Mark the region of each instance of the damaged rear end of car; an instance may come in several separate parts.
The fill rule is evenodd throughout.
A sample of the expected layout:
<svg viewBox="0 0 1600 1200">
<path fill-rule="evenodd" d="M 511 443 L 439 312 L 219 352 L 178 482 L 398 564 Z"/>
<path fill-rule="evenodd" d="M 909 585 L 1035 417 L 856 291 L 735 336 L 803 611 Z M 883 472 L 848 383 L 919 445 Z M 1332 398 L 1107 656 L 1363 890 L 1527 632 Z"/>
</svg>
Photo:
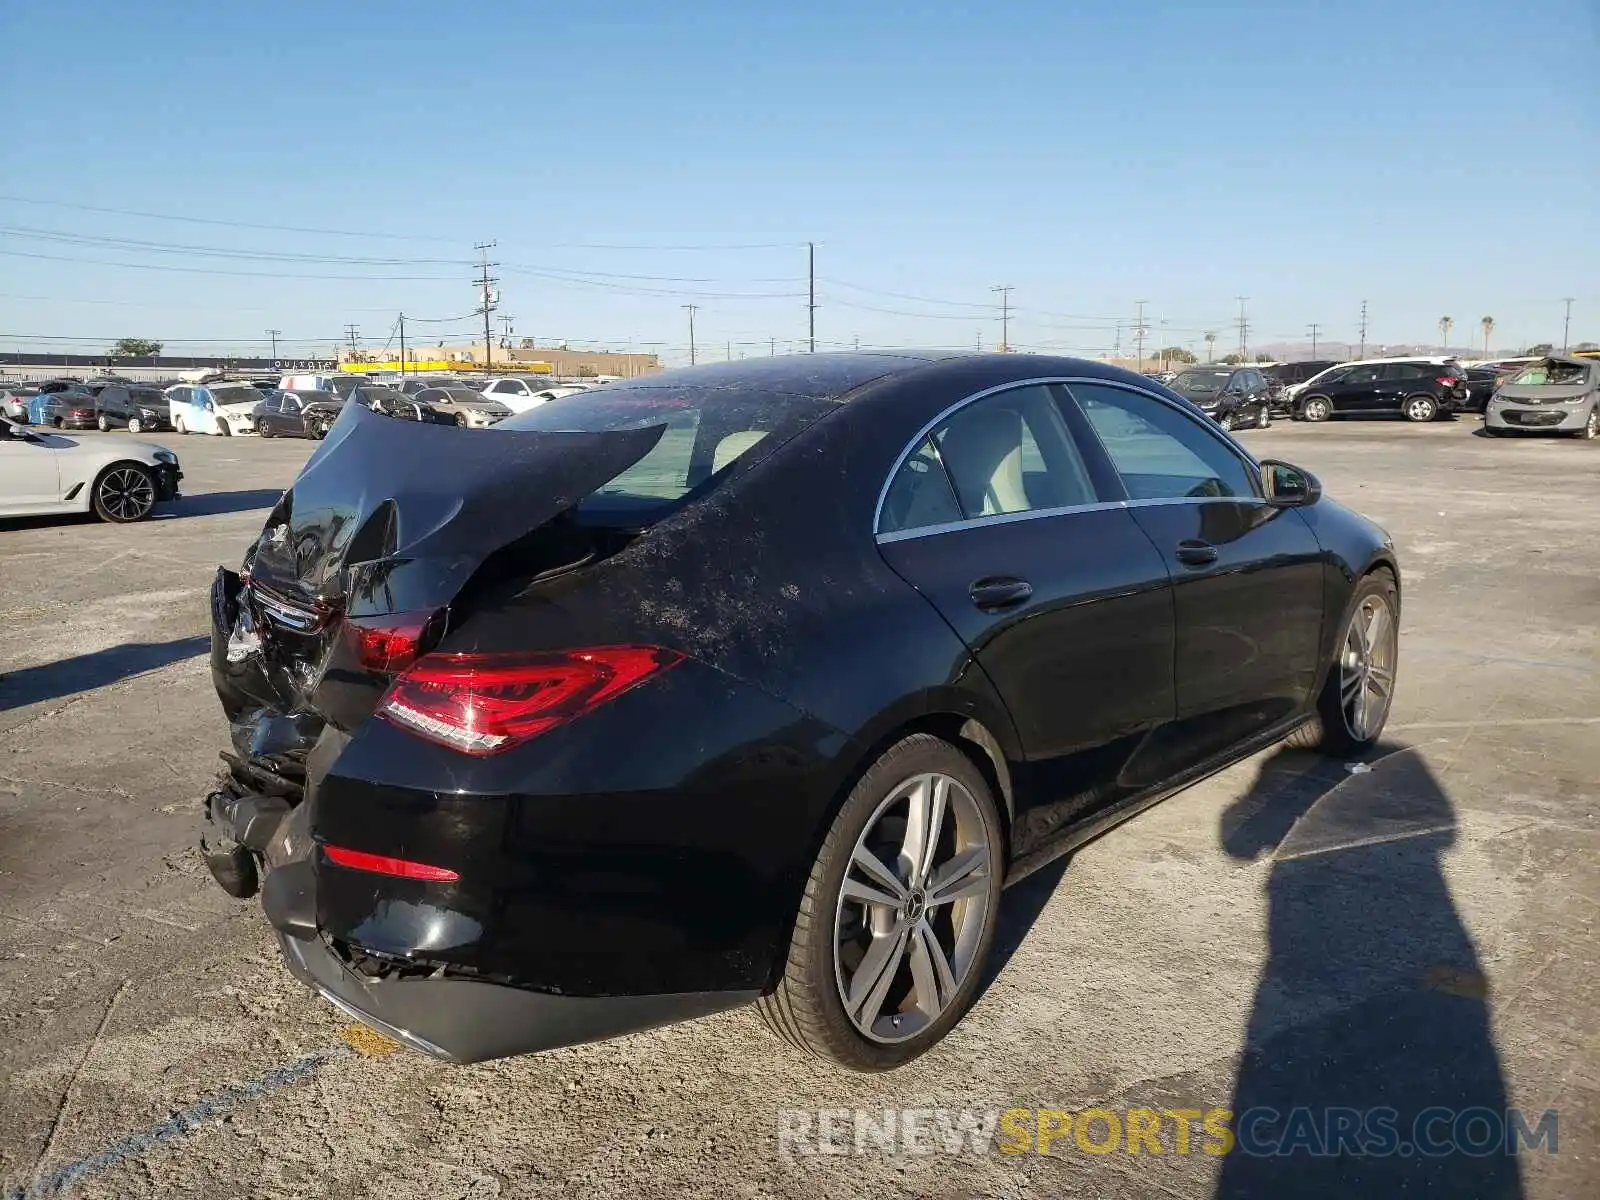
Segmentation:
<svg viewBox="0 0 1600 1200">
<path fill-rule="evenodd" d="M 774 842 L 783 868 L 736 853 L 780 817 L 798 831 L 814 818 L 807 799 L 790 802 L 769 780 L 794 773 L 791 759 L 761 758 L 758 772 L 733 752 L 758 730 L 789 741 L 823 738 L 793 708 L 703 662 L 651 599 L 682 559 L 649 551 L 650 536 L 735 472 L 734 459 L 777 444 L 827 411 L 828 404 L 752 397 L 741 413 L 754 416 L 726 435 L 687 401 L 636 398 L 591 425 L 563 426 L 550 405 L 488 432 L 396 421 L 348 403 L 235 570 L 218 569 L 211 588 L 213 682 L 231 730 L 218 784 L 205 801 L 200 848 L 217 882 L 237 898 L 258 894 L 292 973 L 338 1007 L 413 1048 L 450 1061 L 473 1061 L 567 1045 L 715 1012 L 753 999 L 766 979 L 772 920 L 799 834 Z M 683 747 L 716 750 L 700 723 L 707 711 L 730 713 L 726 781 L 686 767 Z M 692 442 L 708 445 L 697 468 L 655 466 Z"/>
</svg>

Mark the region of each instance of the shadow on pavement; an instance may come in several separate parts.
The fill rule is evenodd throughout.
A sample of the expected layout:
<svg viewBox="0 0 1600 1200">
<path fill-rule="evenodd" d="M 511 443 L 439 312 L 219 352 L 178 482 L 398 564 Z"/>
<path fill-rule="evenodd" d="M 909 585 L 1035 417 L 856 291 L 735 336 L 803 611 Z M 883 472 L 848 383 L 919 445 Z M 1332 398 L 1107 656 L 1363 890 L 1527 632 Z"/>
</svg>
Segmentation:
<svg viewBox="0 0 1600 1200">
<path fill-rule="evenodd" d="M 996 920 L 995 938 L 978 994 L 980 998 L 994 983 L 1024 941 L 1049 901 L 1072 859 L 1072 855 L 1068 854 L 1050 863 L 1003 892 Z"/>
<path fill-rule="evenodd" d="M 168 642 L 124 644 L 55 662 L 0 674 L 0 711 L 22 707 L 43 701 L 92 690 L 126 678 L 209 653 L 209 636 L 193 636 Z"/>
<path fill-rule="evenodd" d="M 209 493 L 181 497 L 178 501 L 158 507 L 152 519 L 158 520 L 200 516 L 218 515 L 270 508 L 277 503 L 283 494 L 281 489 L 252 489 Z"/>
<path fill-rule="evenodd" d="M 1307 752 L 1282 749 L 1264 759 L 1256 783 L 1221 819 L 1221 842 L 1229 855 L 1246 861 L 1270 855 L 1268 960 L 1259 979 L 1231 1103 L 1237 1147 L 1222 1159 L 1215 1196 L 1220 1200 L 1265 1197 L 1517 1197 L 1523 1194 L 1518 1162 L 1503 1149 L 1507 1091 L 1492 1033 L 1487 989 L 1471 939 L 1454 907 L 1439 857 L 1455 840 L 1456 821 L 1450 800 L 1417 751 L 1392 749 L 1361 774 Z"/>
</svg>

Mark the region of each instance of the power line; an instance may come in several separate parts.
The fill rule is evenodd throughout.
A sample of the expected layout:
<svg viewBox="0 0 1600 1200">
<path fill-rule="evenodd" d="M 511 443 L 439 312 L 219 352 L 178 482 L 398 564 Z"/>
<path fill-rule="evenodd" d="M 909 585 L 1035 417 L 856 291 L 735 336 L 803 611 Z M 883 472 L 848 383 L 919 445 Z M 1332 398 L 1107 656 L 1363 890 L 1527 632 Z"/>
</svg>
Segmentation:
<svg viewBox="0 0 1600 1200">
<path fill-rule="evenodd" d="M 455 238 L 256 223 L 90 205 L 67 201 L 0 194 L 0 202 L 21 204 L 184 223 L 279 232 L 431 243 L 455 243 Z M 805 243 L 793 241 L 770 242 L 669 244 L 542 243 L 546 248 L 619 251 L 753 250 L 791 248 Z"/>
<path fill-rule="evenodd" d="M 217 268 L 201 268 L 149 263 L 131 263 L 56 255 L 16 250 L 0 250 L 0 255 L 40 260 L 141 270 L 161 271 L 201 275 L 277 279 L 292 281 L 319 280 L 382 282 L 448 281 L 450 276 L 412 275 L 337 275 L 242 271 Z"/>
</svg>

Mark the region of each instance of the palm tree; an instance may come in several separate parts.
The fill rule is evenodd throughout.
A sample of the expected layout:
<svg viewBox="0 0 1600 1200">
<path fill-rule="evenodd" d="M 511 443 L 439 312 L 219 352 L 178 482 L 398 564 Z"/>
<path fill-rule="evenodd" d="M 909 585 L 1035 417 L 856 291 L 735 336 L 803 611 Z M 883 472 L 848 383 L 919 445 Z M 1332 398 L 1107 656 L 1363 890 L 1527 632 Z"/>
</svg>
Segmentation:
<svg viewBox="0 0 1600 1200">
<path fill-rule="evenodd" d="M 1444 344 L 1443 349 L 1445 353 L 1448 353 L 1449 332 L 1453 324 L 1453 318 L 1447 315 L 1440 318 L 1438 323 L 1442 333 Z"/>
<path fill-rule="evenodd" d="M 1490 337 L 1495 324 L 1495 319 L 1491 316 L 1485 316 L 1481 318 L 1484 340 L 1484 349 L 1485 357 L 1488 357 L 1489 353 Z"/>
<path fill-rule="evenodd" d="M 1207 363 L 1213 362 L 1213 352 L 1214 346 L 1217 336 L 1215 332 L 1206 332 L 1203 337 L 1207 347 Z"/>
</svg>

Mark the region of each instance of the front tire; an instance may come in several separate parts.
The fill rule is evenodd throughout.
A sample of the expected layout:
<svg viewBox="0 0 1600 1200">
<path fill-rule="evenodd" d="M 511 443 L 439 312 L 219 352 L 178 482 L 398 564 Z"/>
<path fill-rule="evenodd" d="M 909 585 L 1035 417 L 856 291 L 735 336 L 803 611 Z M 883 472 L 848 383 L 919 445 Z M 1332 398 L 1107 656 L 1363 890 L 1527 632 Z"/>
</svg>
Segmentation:
<svg viewBox="0 0 1600 1200">
<path fill-rule="evenodd" d="M 1416 423 L 1427 423 L 1435 419 L 1439 414 L 1439 404 L 1430 396 L 1419 394 L 1407 398 L 1402 407 L 1402 412 L 1409 421 Z"/>
<path fill-rule="evenodd" d="M 136 435 L 143 432 L 143 422 L 138 418 L 130 418 L 126 427 L 129 433 Z"/>
<path fill-rule="evenodd" d="M 1398 588 L 1394 575 L 1381 567 L 1361 580 L 1355 591 L 1346 623 L 1318 700 L 1314 719 L 1289 736 L 1289 744 L 1333 756 L 1347 756 L 1367 751 L 1378 741 L 1391 708 L 1398 661 Z"/>
<path fill-rule="evenodd" d="M 919 732 L 896 743 L 865 772 L 832 822 L 808 878 L 778 986 L 757 1005 L 770 1028 L 792 1045 L 825 1060 L 859 1071 L 883 1071 L 903 1065 L 933 1046 L 962 1018 L 977 996 L 993 942 L 1004 867 L 1003 828 L 988 784 L 969 758 L 947 742 Z"/>
<path fill-rule="evenodd" d="M 130 523 L 145 519 L 153 509 L 156 497 L 155 482 L 148 469 L 137 463 L 113 463 L 95 482 L 92 494 L 92 508 L 100 519 L 112 523 Z"/>
<path fill-rule="evenodd" d="M 1307 399 L 1301 407 L 1301 417 L 1308 422 L 1324 422 L 1332 415 L 1332 404 L 1327 398 L 1320 396 L 1314 396 Z"/>
<path fill-rule="evenodd" d="M 1256 428 L 1266 428 L 1270 427 L 1271 421 L 1270 409 L 1267 404 L 1263 404 L 1260 408 L 1258 412 L 1256 423 Z"/>
<path fill-rule="evenodd" d="M 102 432 L 109 432 L 111 428 L 110 421 L 103 413 L 97 419 L 97 427 Z"/>
<path fill-rule="evenodd" d="M 227 422 L 220 419 L 217 423 L 217 431 L 220 436 L 227 437 L 233 436 L 232 432 Z"/>
<path fill-rule="evenodd" d="M 174 420 L 174 431 L 181 436 L 185 436 L 190 432 L 181 417 Z"/>
<path fill-rule="evenodd" d="M 1597 403 L 1592 409 L 1585 424 L 1578 434 L 1579 438 L 1585 440 L 1594 440 L 1600 437 L 1600 403 Z"/>
</svg>

